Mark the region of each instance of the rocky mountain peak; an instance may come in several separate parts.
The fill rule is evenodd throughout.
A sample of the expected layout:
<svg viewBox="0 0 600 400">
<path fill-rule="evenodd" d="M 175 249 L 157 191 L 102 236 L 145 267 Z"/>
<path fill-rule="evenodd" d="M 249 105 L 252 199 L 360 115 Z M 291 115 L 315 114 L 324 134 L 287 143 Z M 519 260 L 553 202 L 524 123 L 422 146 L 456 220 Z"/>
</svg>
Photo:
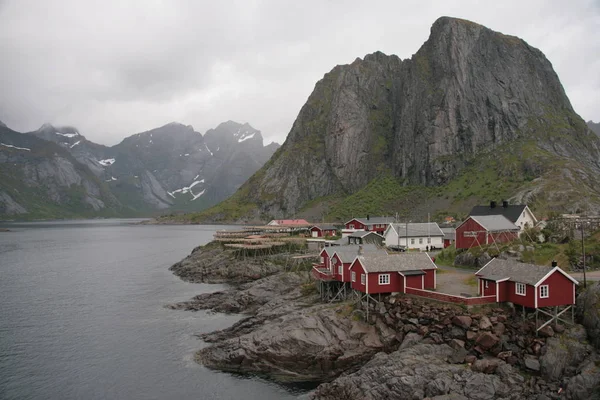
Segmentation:
<svg viewBox="0 0 600 400">
<path fill-rule="evenodd" d="M 531 152 L 577 158 L 576 154 L 586 154 L 585 161 L 590 168 L 598 168 L 598 144 L 581 145 L 590 140 L 579 117 L 575 113 L 551 64 L 542 53 L 521 39 L 500 33 L 466 20 L 442 17 L 433 24 L 429 38 L 411 58 L 406 60 L 377 51 L 347 65 L 337 65 L 319 81 L 300 112 L 280 151 L 241 189 L 246 201 L 257 205 L 261 213 L 295 213 L 313 200 L 330 195 L 347 195 L 358 192 L 375 179 L 387 174 L 403 185 L 428 186 L 445 186 L 460 176 L 470 164 L 479 160 L 476 156 L 515 142 L 529 140 L 535 148 Z M 515 171 L 534 171 L 538 177 L 550 167 L 539 162 L 533 170 L 528 166 L 514 166 Z M 569 145 L 561 144 L 567 138 Z"/>
<path fill-rule="evenodd" d="M 249 123 L 245 123 L 241 124 L 230 120 L 220 124 L 214 129 L 210 129 L 205 133 L 204 137 L 208 144 L 219 146 L 226 144 L 231 145 L 235 145 L 243 143 L 247 146 L 263 147 L 263 138 L 261 132 L 252 127 Z"/>
</svg>

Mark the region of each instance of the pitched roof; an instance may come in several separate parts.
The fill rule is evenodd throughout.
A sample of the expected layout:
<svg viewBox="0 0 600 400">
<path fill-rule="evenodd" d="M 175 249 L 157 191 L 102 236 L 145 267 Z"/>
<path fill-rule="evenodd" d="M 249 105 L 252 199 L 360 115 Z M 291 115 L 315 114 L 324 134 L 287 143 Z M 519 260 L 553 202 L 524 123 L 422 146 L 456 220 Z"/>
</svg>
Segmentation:
<svg viewBox="0 0 600 400">
<path fill-rule="evenodd" d="M 367 273 L 388 272 L 410 271 L 437 268 L 427 253 L 416 252 L 412 253 L 408 253 L 389 255 L 376 254 L 368 253 L 358 257 L 358 259 Z"/>
<path fill-rule="evenodd" d="M 332 224 L 319 224 L 311 227 L 311 229 L 317 227 L 315 228 L 319 228 L 321 230 L 336 230 L 336 227 Z"/>
<path fill-rule="evenodd" d="M 348 237 L 360 238 L 364 238 L 366 236 L 371 235 L 375 235 L 379 237 L 383 238 L 383 236 L 375 232 L 371 231 L 356 231 L 348 235 Z"/>
<path fill-rule="evenodd" d="M 526 284 L 536 286 L 548 275 L 556 269 L 562 273 L 576 284 L 579 283 L 559 268 L 518 262 L 514 260 L 505 260 L 494 258 L 475 274 L 483 278 L 496 281 L 506 279 L 512 281 Z"/>
<path fill-rule="evenodd" d="M 360 222 L 364 225 L 381 224 L 389 224 L 394 222 L 394 218 L 392 217 L 370 217 L 366 218 L 368 217 L 361 218 L 356 217 L 346 222 L 346 224 L 354 220 L 356 220 Z"/>
<path fill-rule="evenodd" d="M 359 247 L 362 247 L 363 255 L 378 254 L 387 255 L 386 251 L 377 247 L 376 245 L 372 244 L 365 244 L 361 245 L 348 245 L 344 246 L 334 247 L 336 253 L 341 261 L 345 263 L 353 262 L 358 255 Z"/>
<path fill-rule="evenodd" d="M 449 240 L 455 240 L 455 228 L 447 227 L 444 227 L 440 228 L 444 234 L 444 239 Z"/>
<path fill-rule="evenodd" d="M 496 206 L 492 209 L 490 205 L 486 206 L 474 206 L 469 215 L 472 216 L 480 216 L 501 215 L 507 218 L 511 222 L 515 223 L 521 214 L 525 210 L 526 205 L 508 205 L 505 207 L 501 205 Z"/>
<path fill-rule="evenodd" d="M 398 234 L 401 237 L 405 236 L 412 237 L 439 236 L 444 236 L 444 233 L 436 222 L 431 222 L 429 223 L 408 223 L 408 228 L 406 223 L 397 223 L 391 224 L 393 228 Z"/>
<path fill-rule="evenodd" d="M 501 215 L 489 215 L 487 216 L 470 216 L 469 218 L 473 219 L 488 231 L 490 232 L 501 231 L 511 231 L 509 230 L 517 231 L 521 230 L 515 224 L 510 221 L 505 217 Z"/>
</svg>

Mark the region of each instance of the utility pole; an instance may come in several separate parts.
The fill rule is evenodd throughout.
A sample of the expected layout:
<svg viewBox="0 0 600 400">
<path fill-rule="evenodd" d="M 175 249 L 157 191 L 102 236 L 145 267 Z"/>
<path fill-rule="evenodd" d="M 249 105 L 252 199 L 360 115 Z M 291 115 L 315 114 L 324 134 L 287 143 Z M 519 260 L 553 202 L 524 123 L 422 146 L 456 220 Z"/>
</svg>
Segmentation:
<svg viewBox="0 0 600 400">
<path fill-rule="evenodd" d="M 406 243 L 405 252 L 408 252 L 409 247 L 408 246 L 408 225 L 409 221 L 407 217 L 405 231 L 405 239 Z"/>
<path fill-rule="evenodd" d="M 584 284 L 584 288 L 588 287 L 587 286 L 586 273 L 586 262 L 585 255 L 584 236 L 584 224 L 582 220 L 580 224 L 581 230 L 582 242 L 582 246 L 583 266 L 583 272 Z"/>
</svg>

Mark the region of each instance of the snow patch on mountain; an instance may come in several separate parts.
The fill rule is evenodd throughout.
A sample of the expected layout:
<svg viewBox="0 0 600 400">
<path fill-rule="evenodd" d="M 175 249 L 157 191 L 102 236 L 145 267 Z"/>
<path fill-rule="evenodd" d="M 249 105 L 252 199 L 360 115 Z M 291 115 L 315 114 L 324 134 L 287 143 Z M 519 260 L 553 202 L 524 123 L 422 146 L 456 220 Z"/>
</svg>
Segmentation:
<svg viewBox="0 0 600 400">
<path fill-rule="evenodd" d="M 31 151 L 31 149 L 27 148 L 19 147 L 7 144 L 1 143 L 0 144 L 2 146 L 4 146 L 9 148 L 13 148 L 19 150 Z"/>
<path fill-rule="evenodd" d="M 113 158 L 111 159 L 106 159 L 97 161 L 103 166 L 109 166 L 115 163 L 115 159 Z"/>
<path fill-rule="evenodd" d="M 72 148 L 79 144 L 80 144 L 81 141 L 77 141 L 77 142 L 71 145 L 70 148 Z"/>
<path fill-rule="evenodd" d="M 58 132 L 55 132 L 55 134 L 59 135 L 64 137 L 71 138 L 78 136 L 79 136 L 79 133 L 68 133 L 66 134 Z"/>
<path fill-rule="evenodd" d="M 192 193 L 191 193 L 193 197 L 192 200 L 192 201 L 195 200 L 200 197 L 205 193 L 206 189 L 203 189 L 203 190 L 196 195 L 195 195 Z"/>
<path fill-rule="evenodd" d="M 255 133 L 252 133 L 252 134 L 245 136 L 243 136 L 238 139 L 238 143 L 244 142 L 245 141 L 249 139 L 252 139 L 255 135 Z"/>
</svg>

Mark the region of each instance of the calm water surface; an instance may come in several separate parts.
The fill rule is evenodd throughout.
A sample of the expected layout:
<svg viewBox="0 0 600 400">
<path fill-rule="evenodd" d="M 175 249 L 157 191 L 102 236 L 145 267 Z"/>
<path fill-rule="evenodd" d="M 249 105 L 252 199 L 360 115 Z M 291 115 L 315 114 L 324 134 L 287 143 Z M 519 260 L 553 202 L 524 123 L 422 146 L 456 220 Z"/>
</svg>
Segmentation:
<svg viewBox="0 0 600 400">
<path fill-rule="evenodd" d="M 272 383 L 255 378 L 247 379 L 209 370 L 193 362 L 193 353 L 204 344 L 193 334 L 226 328 L 240 317 L 202 312 L 196 313 L 164 309 L 165 304 L 185 300 L 199 293 L 220 290 L 223 286 L 185 283 L 168 271 L 168 267 L 190 253 L 193 248 L 210 240 L 216 226 L 153 226 L 133 225 L 127 219 L 68 222 L 5 224 L 12 232 L 0 232 L 0 399 L 279 399 L 294 398 L 298 395 Z"/>
</svg>

